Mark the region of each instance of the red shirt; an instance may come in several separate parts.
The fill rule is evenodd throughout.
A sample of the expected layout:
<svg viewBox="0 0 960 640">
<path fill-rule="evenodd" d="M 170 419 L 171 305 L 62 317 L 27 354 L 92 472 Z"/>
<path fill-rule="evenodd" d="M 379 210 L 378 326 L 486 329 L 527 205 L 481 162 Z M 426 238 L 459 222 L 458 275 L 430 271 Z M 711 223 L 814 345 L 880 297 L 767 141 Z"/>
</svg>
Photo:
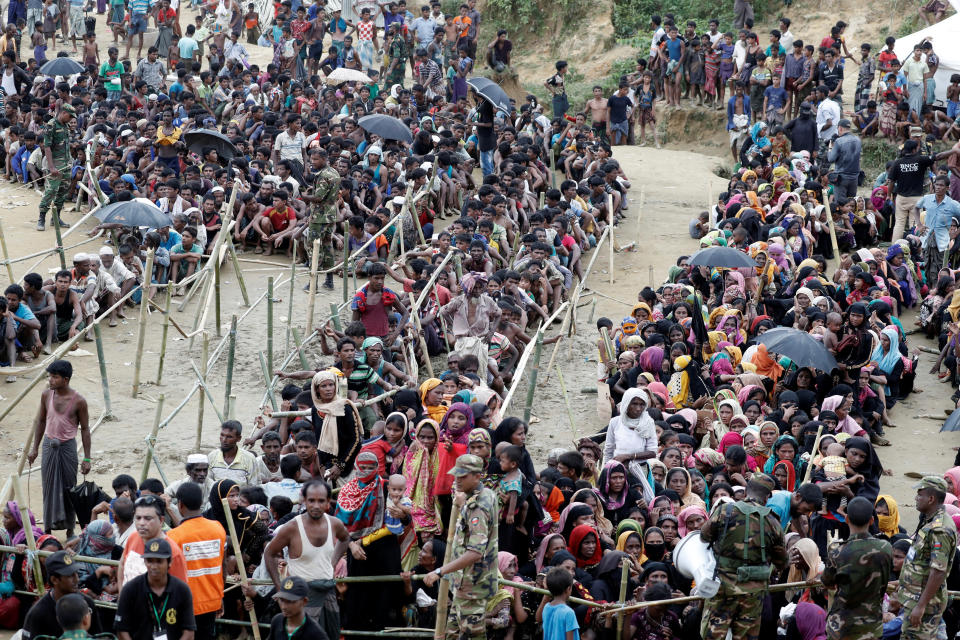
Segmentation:
<svg viewBox="0 0 960 640">
<path fill-rule="evenodd" d="M 287 229 L 290 222 L 296 220 L 296 216 L 291 207 L 285 207 L 285 211 L 279 212 L 275 207 L 271 207 L 264 212 L 264 215 L 268 217 L 275 232 L 283 231 Z"/>
</svg>

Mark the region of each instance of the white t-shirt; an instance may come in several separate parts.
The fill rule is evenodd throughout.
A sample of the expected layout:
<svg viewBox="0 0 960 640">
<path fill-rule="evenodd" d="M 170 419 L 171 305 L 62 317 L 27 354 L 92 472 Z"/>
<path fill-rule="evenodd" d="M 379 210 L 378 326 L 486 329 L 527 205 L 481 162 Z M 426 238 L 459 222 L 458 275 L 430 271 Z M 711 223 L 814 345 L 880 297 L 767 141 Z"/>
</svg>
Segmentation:
<svg viewBox="0 0 960 640">
<path fill-rule="evenodd" d="M 303 163 L 303 155 L 302 151 L 306 146 L 306 138 L 302 131 L 297 131 L 295 135 L 291 136 L 287 131 L 282 131 L 275 139 L 274 149 L 278 151 L 281 160 L 291 160 Z"/>
</svg>

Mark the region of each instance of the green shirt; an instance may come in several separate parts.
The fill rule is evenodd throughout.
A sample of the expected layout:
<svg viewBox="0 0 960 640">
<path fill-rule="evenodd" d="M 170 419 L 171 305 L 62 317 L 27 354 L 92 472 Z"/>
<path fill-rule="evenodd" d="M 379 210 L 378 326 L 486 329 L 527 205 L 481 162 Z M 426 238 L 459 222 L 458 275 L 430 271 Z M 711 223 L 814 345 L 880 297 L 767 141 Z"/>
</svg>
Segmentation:
<svg viewBox="0 0 960 640">
<path fill-rule="evenodd" d="M 69 146 L 70 134 L 70 130 L 68 126 L 63 124 L 54 116 L 47 124 L 44 129 L 43 142 L 44 147 L 49 148 L 56 165 L 61 169 L 65 168 L 70 162 L 70 151 Z"/>
<path fill-rule="evenodd" d="M 108 91 L 122 91 L 121 75 L 125 72 L 125 68 L 122 63 L 118 60 L 116 64 L 111 65 L 109 61 L 102 63 L 99 73 L 99 77 L 108 79 L 105 84 Z"/>
<path fill-rule="evenodd" d="M 473 565 L 451 575 L 451 582 L 457 598 L 486 600 L 494 596 L 498 589 L 498 499 L 495 493 L 481 484 L 477 489 L 469 496 L 461 509 L 460 517 L 457 524 L 453 544 L 453 557 L 458 557 L 469 551 L 473 551 L 481 555 L 481 559 Z"/>
<path fill-rule="evenodd" d="M 908 613 L 912 610 L 929 578 L 931 569 L 949 573 L 957 546 L 957 530 L 952 519 L 941 505 L 938 509 L 915 534 L 908 552 L 899 577 L 899 587 L 896 597 Z M 942 611 L 947 602 L 947 585 L 945 579 L 927 606 L 926 612 Z"/>
<path fill-rule="evenodd" d="M 341 177 L 336 170 L 328 166 L 316 176 L 314 186 L 313 195 L 318 198 L 322 198 L 322 201 L 312 203 L 311 210 L 312 216 L 310 222 L 310 228 L 316 232 L 325 225 L 335 224 L 337 220 L 337 211 L 336 204 Z"/>
</svg>

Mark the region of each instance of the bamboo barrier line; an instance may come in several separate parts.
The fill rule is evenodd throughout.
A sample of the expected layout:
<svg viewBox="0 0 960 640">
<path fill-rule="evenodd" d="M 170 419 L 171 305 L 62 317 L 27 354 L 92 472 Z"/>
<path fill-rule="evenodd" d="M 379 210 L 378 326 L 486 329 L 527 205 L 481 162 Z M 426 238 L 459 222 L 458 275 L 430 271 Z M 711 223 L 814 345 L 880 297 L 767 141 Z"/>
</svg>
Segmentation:
<svg viewBox="0 0 960 640">
<path fill-rule="evenodd" d="M 391 390 L 366 400 L 355 402 L 354 404 L 359 407 L 369 406 L 377 403 L 384 399 L 391 397 L 406 387 L 398 386 Z M 275 418 L 296 417 L 306 417 L 311 415 L 312 410 L 281 411 L 271 412 L 271 417 Z"/>
<path fill-rule="evenodd" d="M 248 587 L 248 579 L 246 567 L 240 547 L 233 518 L 227 518 L 228 530 L 229 535 L 237 562 L 237 567 L 239 574 L 241 583 L 243 587 Z M 251 607 L 248 611 L 252 628 L 252 632 L 255 640 L 260 640 L 260 631 L 258 621 L 255 610 Z M 229 499 L 225 497 L 220 500 L 225 513 L 230 513 Z M 246 602 L 252 602 L 250 598 L 245 596 Z"/>
<path fill-rule="evenodd" d="M 562 303 L 560 307 L 544 322 L 541 324 L 533 338 L 527 344 L 516 366 L 513 381 L 506 397 L 500 409 L 500 415 L 507 415 L 506 410 L 516 391 L 522 378 L 526 364 L 534 350 L 539 344 L 542 348 L 542 337 L 548 328 L 561 313 L 570 308 L 570 302 L 569 300 Z M 534 378 L 532 383 L 536 384 L 536 379 Z"/>
</svg>

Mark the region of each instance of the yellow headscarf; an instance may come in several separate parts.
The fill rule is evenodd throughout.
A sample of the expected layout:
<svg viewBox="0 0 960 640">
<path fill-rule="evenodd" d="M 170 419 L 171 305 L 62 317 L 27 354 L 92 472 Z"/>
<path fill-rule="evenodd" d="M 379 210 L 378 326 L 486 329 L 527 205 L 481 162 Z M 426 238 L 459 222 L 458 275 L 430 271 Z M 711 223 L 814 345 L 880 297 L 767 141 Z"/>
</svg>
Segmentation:
<svg viewBox="0 0 960 640">
<path fill-rule="evenodd" d="M 957 322 L 960 317 L 960 289 L 953 291 L 952 299 L 947 309 L 949 312 L 953 321 Z"/>
<path fill-rule="evenodd" d="M 428 392 L 442 384 L 442 380 L 435 378 L 428 378 L 419 387 L 421 402 L 429 418 L 434 419 L 439 425 L 447 411 L 448 407 L 442 402 L 437 405 L 427 405 L 426 401 Z"/>
<path fill-rule="evenodd" d="M 878 527 L 881 533 L 887 537 L 891 537 L 899 533 L 900 517 L 897 502 L 891 495 L 882 494 L 877 497 L 875 504 L 877 504 L 882 500 L 887 506 L 889 515 L 885 516 L 878 516 Z"/>
<path fill-rule="evenodd" d="M 674 365 L 675 372 L 670 379 L 669 384 L 668 392 L 677 409 L 681 409 L 687 406 L 689 398 L 689 375 L 685 370 L 692 360 L 691 356 L 687 355 L 682 355 L 675 360 Z"/>
<path fill-rule="evenodd" d="M 631 309 L 630 316 L 635 318 L 635 315 L 638 310 L 642 309 L 647 312 L 647 320 L 650 320 L 652 316 L 652 311 L 647 303 L 643 302 L 639 302 Z"/>
</svg>

